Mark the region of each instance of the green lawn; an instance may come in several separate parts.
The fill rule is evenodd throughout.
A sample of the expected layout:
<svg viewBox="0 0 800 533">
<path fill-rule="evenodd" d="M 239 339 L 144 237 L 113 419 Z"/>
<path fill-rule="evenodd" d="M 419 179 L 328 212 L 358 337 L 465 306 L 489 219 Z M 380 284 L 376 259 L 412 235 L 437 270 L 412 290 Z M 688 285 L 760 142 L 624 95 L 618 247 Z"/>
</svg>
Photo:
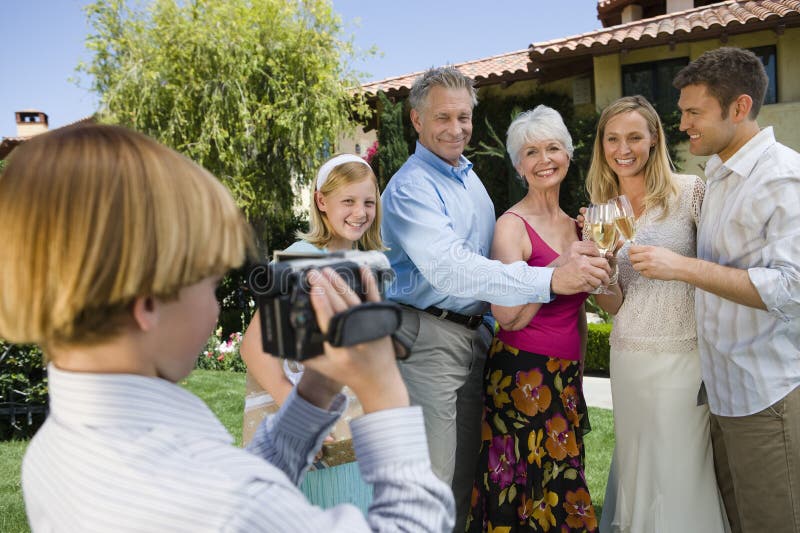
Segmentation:
<svg viewBox="0 0 800 533">
<path fill-rule="evenodd" d="M 586 464 L 586 476 L 595 509 L 599 520 L 603 505 L 607 478 L 610 467 L 614 444 L 613 412 L 611 410 L 589 407 L 592 430 L 585 436 Z"/>
<path fill-rule="evenodd" d="M 244 397 L 244 374 L 201 370 L 195 370 L 190 377 L 181 384 L 204 400 L 228 429 L 235 438 L 237 443 L 241 443 L 242 417 Z M 19 477 L 21 461 L 28 441 L 0 442 L 0 533 L 16 533 L 29 531 L 25 516 Z M 586 436 L 587 466 L 587 476 L 590 490 L 598 512 L 602 509 L 606 480 L 614 444 L 612 411 L 590 407 L 590 419 L 593 430 Z"/>
</svg>

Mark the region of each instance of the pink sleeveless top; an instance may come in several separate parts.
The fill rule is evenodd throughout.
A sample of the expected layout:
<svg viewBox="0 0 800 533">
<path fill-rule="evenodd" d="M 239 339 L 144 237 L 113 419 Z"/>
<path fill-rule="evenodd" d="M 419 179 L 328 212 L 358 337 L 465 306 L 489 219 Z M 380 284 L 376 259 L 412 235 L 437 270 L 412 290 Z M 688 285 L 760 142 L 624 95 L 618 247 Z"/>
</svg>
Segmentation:
<svg viewBox="0 0 800 533">
<path fill-rule="evenodd" d="M 537 313 L 526 327 L 517 331 L 508 331 L 501 329 L 497 337 L 505 344 L 526 351 L 547 356 L 570 360 L 580 360 L 580 339 L 577 324 L 579 310 L 588 296 L 587 292 L 568 296 L 559 295 L 551 302 L 542 305 Z M 559 255 L 543 241 L 523 217 L 509 210 L 508 213 L 516 216 L 523 220 L 532 246 L 532 253 L 526 264 L 536 267 L 546 266 L 554 261 Z M 580 239 L 581 233 L 576 225 L 576 230 Z"/>
</svg>

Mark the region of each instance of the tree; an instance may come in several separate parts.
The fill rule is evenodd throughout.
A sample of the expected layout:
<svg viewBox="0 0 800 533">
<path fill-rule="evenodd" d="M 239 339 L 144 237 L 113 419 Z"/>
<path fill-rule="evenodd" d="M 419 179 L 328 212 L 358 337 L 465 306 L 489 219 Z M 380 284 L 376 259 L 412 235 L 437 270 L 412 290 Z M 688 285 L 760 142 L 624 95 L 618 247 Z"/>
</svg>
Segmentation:
<svg viewBox="0 0 800 533">
<path fill-rule="evenodd" d="M 351 89 L 360 83 L 346 65 L 353 52 L 352 40 L 341 37 L 341 21 L 328 0 L 153 0 L 143 4 L 117 0 L 98 0 L 85 8 L 94 32 L 86 42 L 93 55 L 92 61 L 77 68 L 92 77 L 92 90 L 100 94 L 101 120 L 137 129 L 187 155 L 219 177 L 231 191 L 266 246 L 271 246 L 270 231 L 285 232 L 292 219 L 291 207 L 298 188 L 312 176 L 339 132 L 352 129 L 355 120 L 368 111 L 363 99 Z"/>
<path fill-rule="evenodd" d="M 381 188 L 385 187 L 391 177 L 405 162 L 409 156 L 408 146 L 404 139 L 403 130 L 403 101 L 393 104 L 382 90 L 377 93 L 379 109 L 378 147 L 377 155 L 379 172 L 378 176 Z"/>
</svg>

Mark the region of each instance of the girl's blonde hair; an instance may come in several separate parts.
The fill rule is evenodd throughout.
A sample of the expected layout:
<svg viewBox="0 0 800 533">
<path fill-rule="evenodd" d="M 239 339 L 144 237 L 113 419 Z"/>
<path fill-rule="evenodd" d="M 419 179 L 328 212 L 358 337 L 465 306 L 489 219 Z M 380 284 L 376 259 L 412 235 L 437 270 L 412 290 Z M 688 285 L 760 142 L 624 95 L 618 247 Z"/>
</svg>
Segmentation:
<svg viewBox="0 0 800 533">
<path fill-rule="evenodd" d="M 381 216 L 381 209 L 380 194 L 376 177 L 370 166 L 359 162 L 347 162 L 336 166 L 331 171 L 319 191 L 322 195 L 327 196 L 342 187 L 369 179 L 374 184 L 376 197 L 375 217 L 371 225 L 358 241 L 358 248 L 362 250 L 385 250 L 380 234 Z M 325 213 L 320 211 L 315 199 L 316 181 L 311 186 L 309 232 L 297 232 L 297 238 L 305 240 L 319 248 L 326 248 L 335 236 L 334 231 Z"/>
<path fill-rule="evenodd" d="M 251 230 L 225 187 L 211 174 L 187 158 L 141 134 L 120 127 L 104 125 L 84 125 L 54 130 L 31 139 L 16 149 L 0 179 L 0 240 L 6 249 L 0 256 L 0 335 L 12 342 L 63 345 L 88 345 L 114 338 L 131 320 L 130 309 L 135 298 L 147 296 L 169 299 L 176 297 L 179 290 L 212 275 L 220 275 L 241 264 L 254 251 Z"/>
<path fill-rule="evenodd" d="M 592 203 L 603 203 L 620 194 L 618 177 L 609 166 L 603 152 L 603 138 L 606 126 L 613 117 L 623 113 L 634 111 L 640 114 L 646 121 L 650 135 L 654 138 L 655 144 L 650 151 L 649 158 L 645 166 L 645 205 L 647 209 L 661 207 L 663 211 L 662 217 L 668 215 L 670 200 L 678 192 L 672 178 L 673 166 L 667 150 L 664 132 L 659 116 L 652 106 L 644 97 L 637 95 L 620 98 L 612 103 L 603 110 L 599 119 L 594 144 L 591 162 L 586 181 L 586 188 Z"/>
</svg>

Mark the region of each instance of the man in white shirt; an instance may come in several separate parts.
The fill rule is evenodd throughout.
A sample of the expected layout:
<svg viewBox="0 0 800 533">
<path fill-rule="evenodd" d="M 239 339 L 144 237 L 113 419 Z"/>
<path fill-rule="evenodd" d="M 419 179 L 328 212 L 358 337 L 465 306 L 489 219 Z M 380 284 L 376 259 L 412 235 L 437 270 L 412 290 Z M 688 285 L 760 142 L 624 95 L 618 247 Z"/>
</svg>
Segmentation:
<svg viewBox="0 0 800 533">
<path fill-rule="evenodd" d="M 698 230 L 698 259 L 683 257 L 658 247 L 632 247 L 630 256 L 635 268 L 649 278 L 686 281 L 696 286 L 696 310 L 703 377 L 712 414 L 711 430 L 718 481 L 733 532 L 800 532 L 800 280 L 800 154 L 776 142 L 771 126 L 761 130 L 756 120 L 769 81 L 760 60 L 750 51 L 727 47 L 707 52 L 678 73 L 673 84 L 680 90 L 681 130 L 688 133 L 691 154 L 711 156 L 706 166 L 707 187 Z"/>
</svg>

